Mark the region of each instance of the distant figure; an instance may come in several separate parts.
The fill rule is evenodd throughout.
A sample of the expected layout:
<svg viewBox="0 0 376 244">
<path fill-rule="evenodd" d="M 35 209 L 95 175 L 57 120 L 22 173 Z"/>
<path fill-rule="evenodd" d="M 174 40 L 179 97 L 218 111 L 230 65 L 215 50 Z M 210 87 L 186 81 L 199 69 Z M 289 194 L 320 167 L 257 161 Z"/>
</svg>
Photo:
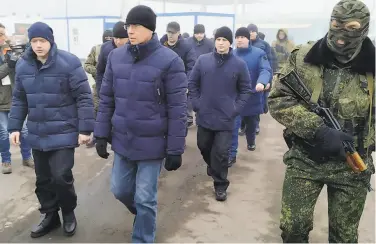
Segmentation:
<svg viewBox="0 0 376 244">
<path fill-rule="evenodd" d="M 189 38 L 191 36 L 189 34 L 185 32 L 185 33 L 182 34 L 182 37 L 185 39 Z"/>
<path fill-rule="evenodd" d="M 278 65 L 278 71 L 282 68 L 284 64 L 286 64 L 291 53 L 295 46 L 295 45 L 288 37 L 288 31 L 285 29 L 279 29 L 276 36 L 276 40 L 272 42 L 272 46 L 276 52 Z"/>
</svg>

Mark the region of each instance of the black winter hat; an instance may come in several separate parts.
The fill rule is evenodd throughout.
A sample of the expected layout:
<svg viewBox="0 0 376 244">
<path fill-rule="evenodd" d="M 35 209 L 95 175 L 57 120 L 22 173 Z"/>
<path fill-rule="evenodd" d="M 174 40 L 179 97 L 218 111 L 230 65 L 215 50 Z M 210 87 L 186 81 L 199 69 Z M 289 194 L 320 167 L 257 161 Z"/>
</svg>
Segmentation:
<svg viewBox="0 0 376 244">
<path fill-rule="evenodd" d="M 122 21 L 120 21 L 116 23 L 113 28 L 113 37 L 116 38 L 128 38 L 128 34 L 126 29 L 125 28 L 125 23 Z"/>
<path fill-rule="evenodd" d="M 264 40 L 265 38 L 265 34 L 261 32 L 259 32 L 258 35 L 260 39 Z"/>
<path fill-rule="evenodd" d="M 215 40 L 220 37 L 222 37 L 228 40 L 230 43 L 231 45 L 233 42 L 233 34 L 230 28 L 229 28 L 225 26 L 224 27 L 218 28 L 215 34 Z"/>
<path fill-rule="evenodd" d="M 36 22 L 29 27 L 28 32 L 28 37 L 30 41 L 34 38 L 43 38 L 50 42 L 51 46 L 54 42 L 54 37 L 52 28 L 45 23 L 41 22 Z"/>
<path fill-rule="evenodd" d="M 109 37 L 113 37 L 113 33 L 112 30 L 105 30 L 102 37 L 103 43 L 107 41 L 107 39 L 105 38 Z"/>
<path fill-rule="evenodd" d="M 248 31 L 251 32 L 251 31 L 254 32 L 258 33 L 258 27 L 254 24 L 249 24 L 247 27 Z"/>
<path fill-rule="evenodd" d="M 246 37 L 249 41 L 250 39 L 250 33 L 247 28 L 243 27 L 242 27 L 238 29 L 235 34 L 235 38 L 241 36 Z"/>
<path fill-rule="evenodd" d="M 194 34 L 205 33 L 205 26 L 201 24 L 198 24 L 194 26 Z"/>
<path fill-rule="evenodd" d="M 139 5 L 132 8 L 127 15 L 125 24 L 128 25 L 133 24 L 137 24 L 141 25 L 155 33 L 156 25 L 156 15 L 153 10 L 149 7 L 144 5 Z"/>
</svg>

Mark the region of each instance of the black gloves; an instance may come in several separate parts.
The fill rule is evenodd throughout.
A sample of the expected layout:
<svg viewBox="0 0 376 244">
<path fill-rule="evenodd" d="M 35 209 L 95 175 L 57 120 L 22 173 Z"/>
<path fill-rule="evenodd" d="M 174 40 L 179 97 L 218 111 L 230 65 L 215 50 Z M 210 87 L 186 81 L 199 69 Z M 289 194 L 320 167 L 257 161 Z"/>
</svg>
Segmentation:
<svg viewBox="0 0 376 244">
<path fill-rule="evenodd" d="M 105 138 L 96 138 L 96 150 L 98 155 L 102 158 L 107 159 L 109 155 L 109 153 L 107 151 L 107 139 Z"/>
<path fill-rule="evenodd" d="M 318 145 L 318 151 L 316 153 L 321 156 L 333 157 L 337 157 L 342 160 L 346 160 L 346 154 L 343 146 L 343 142 L 346 141 L 352 143 L 354 142 L 353 136 L 341 131 L 338 131 L 334 129 L 330 128 L 326 126 L 323 126 L 318 129 L 315 136 L 315 139 Z"/>
<path fill-rule="evenodd" d="M 176 170 L 181 167 L 182 163 L 182 156 L 180 155 L 167 155 L 165 162 L 165 168 L 167 171 L 171 171 Z"/>
</svg>

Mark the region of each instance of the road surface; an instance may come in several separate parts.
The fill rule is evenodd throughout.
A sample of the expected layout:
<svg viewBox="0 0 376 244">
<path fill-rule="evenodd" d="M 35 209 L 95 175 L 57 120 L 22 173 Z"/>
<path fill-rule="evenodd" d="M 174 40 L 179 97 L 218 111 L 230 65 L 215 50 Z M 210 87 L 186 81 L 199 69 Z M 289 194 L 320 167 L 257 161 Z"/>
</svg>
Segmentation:
<svg viewBox="0 0 376 244">
<path fill-rule="evenodd" d="M 228 200 L 224 202 L 215 202 L 211 180 L 206 174 L 206 168 L 196 145 L 196 128 L 190 129 L 187 139 L 187 147 L 184 157 L 184 165 L 176 172 L 163 171 L 160 179 L 157 233 L 157 242 L 261 242 L 281 242 L 279 224 L 281 191 L 285 167 L 281 160 L 286 148 L 282 136 L 282 127 L 268 115 L 262 115 L 261 132 L 257 139 L 257 149 L 253 152 L 246 151 L 245 137 L 240 137 L 240 150 L 237 163 L 230 169 L 229 176 L 231 182 L 228 192 Z M 0 183 L 2 190 L 0 197 L 0 242 L 7 242 L 123 242 L 130 242 L 133 218 L 122 205 L 113 196 L 110 191 L 110 177 L 113 155 L 107 160 L 100 159 L 96 154 L 94 148 L 89 149 L 82 147 L 77 150 L 74 172 L 76 179 L 76 188 L 78 195 L 78 207 L 76 211 L 78 226 L 76 235 L 70 238 L 63 236 L 61 228 L 44 237 L 34 240 L 29 237 L 30 227 L 39 220 L 38 205 L 34 192 L 34 184 L 35 178 L 32 170 L 20 166 L 20 156 L 17 148 L 12 148 L 13 155 L 14 173 L 10 175 L 0 175 Z M 314 230 L 310 236 L 310 242 L 327 242 L 327 227 L 328 229 L 326 190 L 324 188 L 315 210 Z M 375 243 L 375 193 L 371 192 L 368 196 L 365 210 L 359 228 L 360 242 Z"/>
</svg>

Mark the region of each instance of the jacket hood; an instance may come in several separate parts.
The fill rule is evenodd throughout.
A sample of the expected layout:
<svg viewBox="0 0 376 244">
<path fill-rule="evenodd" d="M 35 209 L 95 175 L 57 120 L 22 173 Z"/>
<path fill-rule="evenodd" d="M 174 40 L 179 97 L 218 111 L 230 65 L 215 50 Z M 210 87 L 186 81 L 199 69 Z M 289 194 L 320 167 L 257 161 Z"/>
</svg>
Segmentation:
<svg viewBox="0 0 376 244">
<path fill-rule="evenodd" d="M 279 28 L 281 29 L 278 29 L 276 36 L 276 38 L 279 42 L 280 41 L 288 40 L 288 30 L 283 28 Z M 285 39 L 281 40 L 279 38 L 279 33 L 282 32 L 285 34 Z"/>
</svg>

